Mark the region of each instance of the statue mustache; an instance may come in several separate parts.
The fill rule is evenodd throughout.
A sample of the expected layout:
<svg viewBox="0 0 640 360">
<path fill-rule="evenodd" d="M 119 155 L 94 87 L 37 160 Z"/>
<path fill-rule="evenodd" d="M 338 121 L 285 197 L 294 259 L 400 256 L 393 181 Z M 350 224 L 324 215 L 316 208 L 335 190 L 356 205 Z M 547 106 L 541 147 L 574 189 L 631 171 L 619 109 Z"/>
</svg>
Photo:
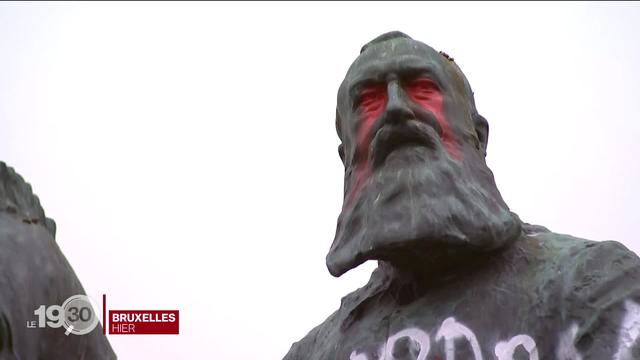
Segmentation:
<svg viewBox="0 0 640 360">
<path fill-rule="evenodd" d="M 374 170 L 382 165 L 388 156 L 394 151 L 400 148 L 410 146 L 421 146 L 436 150 L 440 147 L 440 143 L 443 131 L 433 114 L 425 112 L 421 116 L 410 119 L 398 121 L 393 119 L 382 119 L 376 127 L 372 129 L 373 135 L 369 147 L 370 162 Z"/>
</svg>

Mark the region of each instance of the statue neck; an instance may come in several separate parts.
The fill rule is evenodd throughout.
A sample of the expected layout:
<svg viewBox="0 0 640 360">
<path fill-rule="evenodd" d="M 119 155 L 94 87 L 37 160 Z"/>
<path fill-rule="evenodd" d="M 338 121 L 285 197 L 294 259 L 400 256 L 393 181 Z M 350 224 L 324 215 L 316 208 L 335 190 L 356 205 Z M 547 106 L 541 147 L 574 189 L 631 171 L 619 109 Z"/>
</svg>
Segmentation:
<svg viewBox="0 0 640 360">
<path fill-rule="evenodd" d="M 492 252 L 458 252 L 454 253 L 448 252 L 435 253 L 431 256 L 422 256 L 418 258 L 405 257 L 378 261 L 378 269 L 389 282 L 391 286 L 427 288 L 437 287 L 450 281 L 457 277 L 467 276 L 483 269 L 508 262 L 509 254 L 517 245 L 512 243 L 505 247 Z"/>
</svg>

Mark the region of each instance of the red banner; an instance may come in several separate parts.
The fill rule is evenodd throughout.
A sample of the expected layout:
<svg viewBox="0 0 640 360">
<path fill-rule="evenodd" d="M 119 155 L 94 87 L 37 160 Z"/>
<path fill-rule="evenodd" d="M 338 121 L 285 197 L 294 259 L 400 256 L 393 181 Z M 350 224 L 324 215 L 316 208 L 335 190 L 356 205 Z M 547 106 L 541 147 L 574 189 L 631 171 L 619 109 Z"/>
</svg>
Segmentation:
<svg viewBox="0 0 640 360">
<path fill-rule="evenodd" d="M 109 310 L 109 334 L 179 334 L 179 310 Z"/>
</svg>

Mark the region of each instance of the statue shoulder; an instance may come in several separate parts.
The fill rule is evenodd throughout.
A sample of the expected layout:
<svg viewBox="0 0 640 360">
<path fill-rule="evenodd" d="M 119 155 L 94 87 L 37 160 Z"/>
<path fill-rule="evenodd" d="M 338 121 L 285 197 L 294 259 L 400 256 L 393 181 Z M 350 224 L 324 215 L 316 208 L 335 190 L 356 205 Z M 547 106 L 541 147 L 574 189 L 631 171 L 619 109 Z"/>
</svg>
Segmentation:
<svg viewBox="0 0 640 360">
<path fill-rule="evenodd" d="M 602 241 L 595 241 L 564 234 L 555 233 L 539 227 L 544 230 L 527 235 L 531 238 L 535 238 L 536 242 L 546 249 L 546 253 L 554 255 L 555 261 L 561 264 L 563 273 L 572 272 L 574 276 L 580 276 L 587 272 L 591 278 L 594 276 L 594 271 L 598 275 L 606 277 L 620 271 L 625 271 L 631 268 L 640 266 L 640 258 L 625 246 L 619 242 L 610 240 Z"/>
<path fill-rule="evenodd" d="M 576 248 L 565 261 L 568 279 L 572 285 L 570 289 L 574 296 L 582 301 L 600 307 L 627 299 L 640 297 L 640 258 L 625 246 L 617 241 L 586 241 Z"/>
<path fill-rule="evenodd" d="M 332 332 L 339 328 L 335 326 L 340 309 L 330 316 L 321 324 L 312 329 L 309 333 L 300 340 L 292 344 L 292 345 L 289 351 L 285 356 L 283 360 L 318 360 L 330 358 L 326 352 L 329 350 L 327 345 L 333 336 Z"/>
<path fill-rule="evenodd" d="M 586 278 L 603 281 L 618 280 L 624 280 L 618 276 L 640 271 L 640 258 L 620 242 L 608 240 L 604 241 L 595 241 L 579 238 L 573 236 L 548 232 L 539 235 L 545 246 L 551 251 L 557 254 L 558 261 L 562 264 L 563 272 L 567 273 L 575 280 Z"/>
<path fill-rule="evenodd" d="M 544 289 L 553 305 L 556 319 L 567 326 L 569 339 L 563 347 L 574 349 L 569 352 L 582 354 L 580 358 L 603 359 L 626 359 L 637 358 L 630 354 L 640 354 L 640 258 L 633 252 L 617 241 L 593 241 L 551 232 L 542 232 L 529 236 L 544 250 L 540 252 L 543 266 L 537 269 L 545 273 L 541 276 L 546 279 Z"/>
<path fill-rule="evenodd" d="M 581 308 L 588 309 L 591 305 L 608 304 L 615 302 L 620 302 L 630 296 L 636 297 L 640 296 L 640 259 L 637 255 L 622 244 L 616 241 L 594 241 L 563 234 L 554 233 L 550 231 L 544 231 L 526 235 L 523 243 L 533 263 L 538 264 L 531 269 L 544 284 L 545 294 L 561 296 L 562 301 L 568 306 L 567 310 L 572 313 Z"/>
<path fill-rule="evenodd" d="M 578 319 L 579 330 L 576 341 L 577 348 L 588 358 L 612 358 L 612 354 L 605 349 L 615 350 L 613 358 L 637 358 L 630 354 L 640 354 L 640 258 L 620 243 L 615 241 L 590 242 L 584 249 L 576 254 L 575 265 L 570 267 L 570 281 L 565 284 L 569 301 L 566 312 L 569 318 Z"/>
<path fill-rule="evenodd" d="M 389 280 L 379 268 L 373 272 L 369 281 L 366 285 L 350 293 L 342 298 L 340 308 L 331 315 L 321 324 L 312 329 L 306 336 L 299 341 L 294 343 L 283 360 L 323 360 L 335 358 L 336 345 L 341 342 L 344 331 L 350 327 L 352 323 L 359 318 L 367 301 L 386 289 Z"/>
</svg>

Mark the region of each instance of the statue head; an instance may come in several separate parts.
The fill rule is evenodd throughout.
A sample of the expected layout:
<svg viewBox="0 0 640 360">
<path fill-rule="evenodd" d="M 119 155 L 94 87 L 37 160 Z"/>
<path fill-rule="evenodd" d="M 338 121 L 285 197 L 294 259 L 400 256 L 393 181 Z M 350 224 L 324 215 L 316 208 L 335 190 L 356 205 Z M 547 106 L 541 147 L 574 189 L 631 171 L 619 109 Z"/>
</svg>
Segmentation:
<svg viewBox="0 0 640 360">
<path fill-rule="evenodd" d="M 392 32 L 381 35 L 365 45 L 347 73 L 339 89 L 336 114 L 336 126 L 341 142 L 339 153 L 345 167 L 343 208 L 339 217 L 335 238 L 327 257 L 327 267 L 335 277 L 368 260 L 383 260 L 399 266 L 443 262 L 457 256 L 482 256 L 506 247 L 520 235 L 520 219 L 508 209 L 497 188 L 493 176 L 485 161 L 489 129 L 487 121 L 477 112 L 471 88 L 464 74 L 450 57 L 400 32 Z"/>
</svg>

